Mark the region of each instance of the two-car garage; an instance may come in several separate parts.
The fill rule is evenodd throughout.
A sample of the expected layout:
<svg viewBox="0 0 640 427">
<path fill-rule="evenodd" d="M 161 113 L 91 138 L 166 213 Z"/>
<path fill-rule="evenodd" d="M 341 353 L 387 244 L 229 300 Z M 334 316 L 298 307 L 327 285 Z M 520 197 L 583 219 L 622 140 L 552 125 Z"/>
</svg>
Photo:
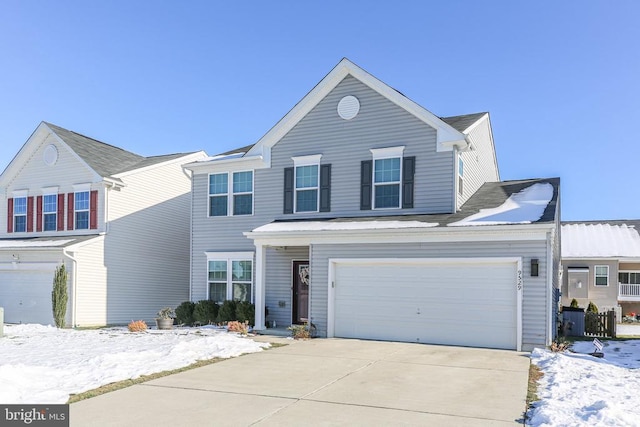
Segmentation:
<svg viewBox="0 0 640 427">
<path fill-rule="evenodd" d="M 521 350 L 522 271 L 520 258 L 387 259 L 330 259 L 330 270 L 328 324 L 328 336 L 428 343 Z"/>
</svg>

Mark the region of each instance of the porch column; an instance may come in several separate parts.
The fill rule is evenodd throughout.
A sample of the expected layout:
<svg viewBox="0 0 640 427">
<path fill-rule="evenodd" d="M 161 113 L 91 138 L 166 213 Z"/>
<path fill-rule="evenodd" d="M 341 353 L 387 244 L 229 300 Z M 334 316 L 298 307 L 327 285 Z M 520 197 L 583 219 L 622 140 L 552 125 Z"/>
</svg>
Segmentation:
<svg viewBox="0 0 640 427">
<path fill-rule="evenodd" d="M 266 329 L 265 324 L 265 273 L 264 269 L 265 261 L 265 247 L 261 244 L 255 242 L 256 251 L 255 282 L 255 321 L 254 330 L 262 330 Z"/>
</svg>

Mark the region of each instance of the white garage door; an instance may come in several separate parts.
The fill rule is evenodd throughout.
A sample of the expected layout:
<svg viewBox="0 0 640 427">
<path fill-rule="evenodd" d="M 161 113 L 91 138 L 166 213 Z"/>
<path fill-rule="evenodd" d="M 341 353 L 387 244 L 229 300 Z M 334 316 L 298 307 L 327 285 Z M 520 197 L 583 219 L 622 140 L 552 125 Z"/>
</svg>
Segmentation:
<svg viewBox="0 0 640 427">
<path fill-rule="evenodd" d="M 375 260 L 339 261 L 334 264 L 334 283 L 333 294 L 334 312 L 333 327 L 335 337 L 358 338 L 508 349 L 518 349 L 518 320 L 520 291 L 518 284 L 518 265 L 516 259 L 472 259 L 430 260 Z"/>
<path fill-rule="evenodd" d="M 54 324 L 52 310 L 51 295 L 54 270 L 48 271 L 30 271 L 0 271 L 0 306 L 4 308 L 5 323 L 29 323 Z"/>
</svg>

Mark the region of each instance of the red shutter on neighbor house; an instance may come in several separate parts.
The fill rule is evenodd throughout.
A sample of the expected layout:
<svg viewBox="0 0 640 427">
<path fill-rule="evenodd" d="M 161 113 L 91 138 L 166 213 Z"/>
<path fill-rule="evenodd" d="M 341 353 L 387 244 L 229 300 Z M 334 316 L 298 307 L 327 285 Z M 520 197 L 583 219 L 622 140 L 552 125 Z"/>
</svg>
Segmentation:
<svg viewBox="0 0 640 427">
<path fill-rule="evenodd" d="M 41 232 L 43 227 L 43 196 L 37 196 L 36 201 L 36 231 Z"/>
<path fill-rule="evenodd" d="M 26 227 L 26 231 L 29 232 L 33 232 L 34 212 L 34 197 L 32 196 L 27 198 L 27 210 Z"/>
<path fill-rule="evenodd" d="M 97 214 L 98 190 L 93 190 L 90 194 L 90 229 L 97 229 L 98 227 Z"/>
<path fill-rule="evenodd" d="M 65 199 L 64 194 L 58 194 L 57 207 L 57 231 L 63 231 L 64 229 L 64 203 Z"/>
<path fill-rule="evenodd" d="M 8 205 L 7 212 L 7 232 L 12 234 L 13 230 L 13 198 L 8 198 L 8 202 L 7 207 Z"/>
<path fill-rule="evenodd" d="M 73 230 L 74 228 L 74 193 L 68 193 L 67 198 L 67 230 Z"/>
</svg>

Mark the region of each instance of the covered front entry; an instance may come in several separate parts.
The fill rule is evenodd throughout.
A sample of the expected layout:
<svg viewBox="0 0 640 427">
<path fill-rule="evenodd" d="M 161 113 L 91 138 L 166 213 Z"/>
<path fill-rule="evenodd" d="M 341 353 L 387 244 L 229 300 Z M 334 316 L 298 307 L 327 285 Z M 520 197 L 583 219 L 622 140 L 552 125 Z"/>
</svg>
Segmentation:
<svg viewBox="0 0 640 427">
<path fill-rule="evenodd" d="M 54 324 L 51 297 L 54 268 L 50 270 L 6 270 L 0 271 L 0 307 L 4 307 L 4 319 L 6 323 L 27 323 Z"/>
<path fill-rule="evenodd" d="M 460 258 L 456 259 L 384 259 L 330 260 L 328 336 L 442 344 L 519 350 L 521 345 L 521 311 L 522 283 L 520 262 L 519 258 Z"/>
</svg>

